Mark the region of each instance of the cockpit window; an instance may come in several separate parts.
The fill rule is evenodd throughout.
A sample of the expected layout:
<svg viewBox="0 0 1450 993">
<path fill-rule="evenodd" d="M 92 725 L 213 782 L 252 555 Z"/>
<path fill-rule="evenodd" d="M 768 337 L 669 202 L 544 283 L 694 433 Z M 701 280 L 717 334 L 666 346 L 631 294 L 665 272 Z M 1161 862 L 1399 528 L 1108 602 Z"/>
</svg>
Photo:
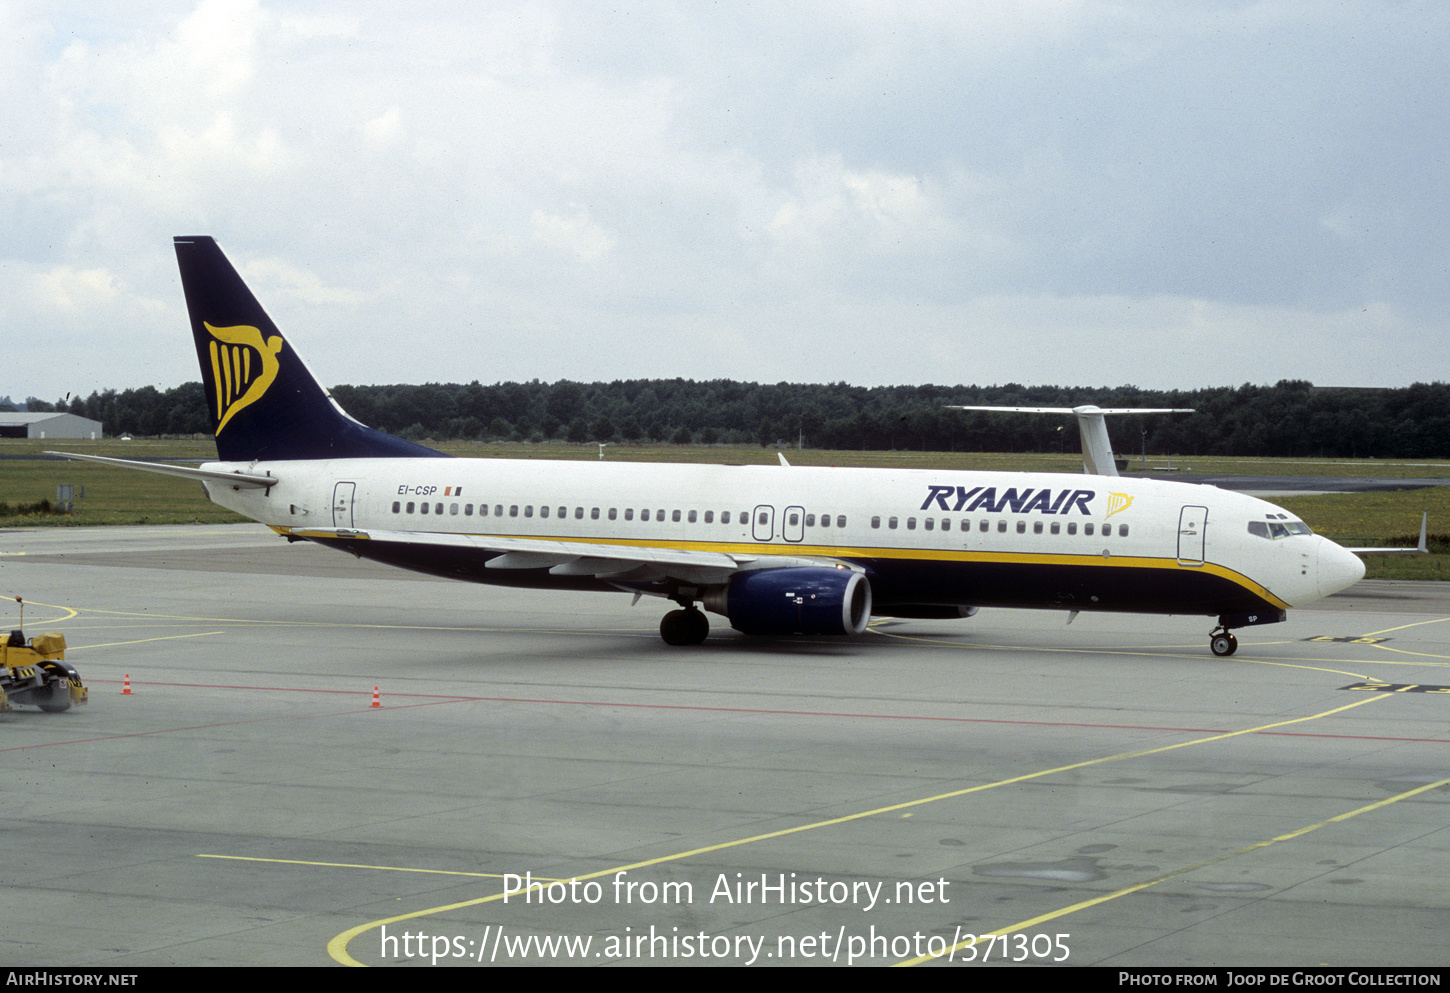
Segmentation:
<svg viewBox="0 0 1450 993">
<path fill-rule="evenodd" d="M 1252 521 L 1248 523 L 1248 530 L 1250 534 L 1263 538 L 1274 540 L 1296 535 L 1305 535 L 1314 533 L 1309 527 L 1301 521 L 1284 518 L 1280 520 L 1260 521 Z"/>
</svg>

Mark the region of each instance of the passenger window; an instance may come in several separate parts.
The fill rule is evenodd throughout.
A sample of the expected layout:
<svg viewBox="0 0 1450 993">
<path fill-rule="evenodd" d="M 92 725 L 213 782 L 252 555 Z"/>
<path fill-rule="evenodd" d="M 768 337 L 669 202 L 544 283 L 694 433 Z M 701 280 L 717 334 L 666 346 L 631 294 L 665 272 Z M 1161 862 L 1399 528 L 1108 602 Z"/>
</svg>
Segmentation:
<svg viewBox="0 0 1450 993">
<path fill-rule="evenodd" d="M 465 505 L 464 510 L 465 516 L 473 516 L 474 510 L 474 505 L 470 503 Z"/>
<path fill-rule="evenodd" d="M 893 516 L 888 519 L 888 529 L 896 529 L 898 525 L 898 518 Z"/>
<path fill-rule="evenodd" d="M 482 503 L 479 507 L 479 514 L 481 517 L 485 517 L 489 515 L 488 505 Z"/>
<path fill-rule="evenodd" d="M 721 513 L 721 524 L 729 524 L 731 520 L 731 512 L 726 511 Z"/>
<path fill-rule="evenodd" d="M 763 525 L 768 524 L 769 516 L 767 512 L 762 511 L 758 516 L 758 524 Z"/>
<path fill-rule="evenodd" d="M 392 505 L 392 511 L 395 515 L 400 512 L 401 506 L 400 502 L 395 501 Z"/>
<path fill-rule="evenodd" d="M 634 513 L 633 508 L 626 508 L 624 512 L 624 520 L 632 522 Z M 614 513 L 611 510 L 611 520 Z"/>
<path fill-rule="evenodd" d="M 1026 521 L 1018 521 L 1016 525 L 1016 532 L 1019 534 L 1025 534 L 1026 530 Z"/>
<path fill-rule="evenodd" d="M 609 508 L 607 517 L 611 521 L 617 520 L 617 508 Z"/>
<path fill-rule="evenodd" d="M 542 506 L 540 509 L 540 516 L 543 518 L 548 518 L 549 516 L 550 508 L 547 506 Z M 530 515 L 526 513 L 526 517 Z"/>
<path fill-rule="evenodd" d="M 1008 528 L 1007 520 L 999 520 L 997 529 L 999 533 L 1006 533 Z"/>
<path fill-rule="evenodd" d="M 456 503 L 451 503 L 449 511 L 451 515 L 455 516 L 459 514 L 459 505 Z"/>
<path fill-rule="evenodd" d="M 815 524 L 815 514 L 807 514 L 805 518 L 805 527 L 813 527 Z M 823 516 L 823 522 L 825 519 Z"/>
<path fill-rule="evenodd" d="M 881 518 L 878 516 L 873 516 L 871 519 L 871 527 L 874 529 L 879 529 L 881 525 Z"/>
<path fill-rule="evenodd" d="M 1084 526 L 1084 535 L 1088 536 L 1092 536 L 1094 533 L 1094 525 L 1091 523 L 1086 523 Z"/>
<path fill-rule="evenodd" d="M 503 516 L 503 505 L 495 505 L 494 512 L 495 516 Z"/>
<path fill-rule="evenodd" d="M 429 514 L 429 503 L 422 503 L 420 506 L 420 512 L 423 514 Z"/>
<path fill-rule="evenodd" d="M 1070 535 L 1076 535 L 1077 531 L 1077 522 L 1069 522 L 1067 528 L 1067 533 Z"/>
<path fill-rule="evenodd" d="M 697 512 L 694 510 L 690 510 L 688 513 L 688 523 L 695 523 L 697 520 Z"/>
<path fill-rule="evenodd" d="M 575 507 L 575 519 L 583 519 L 584 515 L 584 507 Z M 593 516 L 596 520 L 598 516 L 598 508 L 594 508 Z"/>
<path fill-rule="evenodd" d="M 1033 524 L 1033 534 L 1039 535 L 1043 533 L 1043 522 L 1039 521 L 1035 521 Z"/>
<path fill-rule="evenodd" d="M 406 513 L 411 514 L 415 513 L 415 503 L 411 501 L 407 503 L 406 509 Z"/>
<path fill-rule="evenodd" d="M 435 503 L 435 513 L 439 515 L 443 514 L 444 510 L 444 506 L 441 502 Z"/>
<path fill-rule="evenodd" d="M 949 531 L 951 528 L 951 524 L 950 519 L 944 517 L 941 521 L 941 529 L 944 531 Z"/>
<path fill-rule="evenodd" d="M 984 533 L 989 531 L 989 521 L 984 519 L 979 521 L 979 531 Z"/>
<path fill-rule="evenodd" d="M 713 523 L 714 516 L 714 512 L 707 510 L 704 514 L 704 523 L 708 524 Z"/>
<path fill-rule="evenodd" d="M 907 530 L 915 530 L 917 523 L 915 517 L 911 517 L 907 519 Z"/>
<path fill-rule="evenodd" d="M 524 516 L 527 518 L 532 518 L 534 509 L 531 504 L 524 507 Z"/>
<path fill-rule="evenodd" d="M 1129 525 L 1120 523 L 1118 533 L 1120 537 L 1127 537 L 1129 533 Z"/>
<path fill-rule="evenodd" d="M 934 529 L 935 524 L 933 519 L 927 518 L 923 520 L 924 529 L 929 531 Z"/>
<path fill-rule="evenodd" d="M 1050 533 L 1053 535 L 1059 535 L 1061 526 L 1059 522 L 1052 522 L 1050 529 Z"/>
<path fill-rule="evenodd" d="M 671 521 L 677 523 L 681 521 L 681 511 L 677 510 L 673 510 L 671 514 Z"/>
<path fill-rule="evenodd" d="M 843 515 L 838 515 L 836 519 L 836 527 L 843 529 L 847 527 L 847 518 Z"/>
</svg>

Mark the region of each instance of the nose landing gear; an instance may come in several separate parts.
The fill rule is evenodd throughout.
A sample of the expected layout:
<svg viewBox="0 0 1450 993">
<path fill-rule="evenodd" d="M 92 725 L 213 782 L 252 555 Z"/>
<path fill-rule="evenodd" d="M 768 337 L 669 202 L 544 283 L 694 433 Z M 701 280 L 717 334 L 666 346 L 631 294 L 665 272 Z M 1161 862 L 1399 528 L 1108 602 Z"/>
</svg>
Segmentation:
<svg viewBox="0 0 1450 993">
<path fill-rule="evenodd" d="M 1210 649 L 1215 656 L 1224 657 L 1232 655 L 1236 652 L 1238 645 L 1236 637 L 1230 632 L 1230 628 L 1235 628 L 1283 622 L 1287 617 L 1287 612 L 1282 609 L 1269 609 L 1250 613 L 1221 614 L 1218 619 L 1218 627 L 1210 634 Z"/>
<path fill-rule="evenodd" d="M 1220 629 L 1211 634 L 1210 643 L 1210 649 L 1215 656 L 1223 657 L 1232 655 L 1236 652 L 1238 645 L 1236 637 L 1226 630 Z"/>
</svg>

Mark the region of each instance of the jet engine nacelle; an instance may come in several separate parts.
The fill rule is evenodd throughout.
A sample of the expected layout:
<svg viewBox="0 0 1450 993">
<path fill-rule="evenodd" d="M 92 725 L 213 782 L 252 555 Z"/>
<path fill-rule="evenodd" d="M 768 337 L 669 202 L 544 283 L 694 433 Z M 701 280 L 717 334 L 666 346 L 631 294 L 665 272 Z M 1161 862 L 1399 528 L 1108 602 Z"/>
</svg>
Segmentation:
<svg viewBox="0 0 1450 993">
<path fill-rule="evenodd" d="M 735 630 L 754 635 L 857 635 L 864 630 L 871 616 L 872 600 L 870 584 L 862 573 L 836 568 L 795 567 L 744 572 L 734 577 L 727 586 L 706 595 L 702 601 L 707 610 L 727 616 Z"/>
</svg>

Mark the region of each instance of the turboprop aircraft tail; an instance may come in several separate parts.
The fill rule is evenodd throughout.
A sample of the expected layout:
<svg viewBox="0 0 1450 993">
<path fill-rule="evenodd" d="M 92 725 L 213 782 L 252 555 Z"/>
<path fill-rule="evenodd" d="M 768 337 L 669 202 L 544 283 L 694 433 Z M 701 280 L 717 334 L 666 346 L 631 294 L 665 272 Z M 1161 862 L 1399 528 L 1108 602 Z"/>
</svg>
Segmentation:
<svg viewBox="0 0 1450 993">
<path fill-rule="evenodd" d="M 316 381 L 298 354 L 288 344 L 211 236 L 182 236 L 174 241 L 220 461 L 234 462 L 369 457 L 438 457 L 443 454 L 368 427 L 350 417 Z"/>
<path fill-rule="evenodd" d="M 1085 473 L 1112 476 L 1119 476 L 1106 426 L 1105 415 L 1130 414 L 1194 413 L 1194 409 L 1168 408 L 1099 408 L 1094 405 L 1084 405 L 1072 408 L 997 406 L 953 406 L 947 408 L 976 411 L 1075 415 L 1078 419 Z"/>
</svg>

